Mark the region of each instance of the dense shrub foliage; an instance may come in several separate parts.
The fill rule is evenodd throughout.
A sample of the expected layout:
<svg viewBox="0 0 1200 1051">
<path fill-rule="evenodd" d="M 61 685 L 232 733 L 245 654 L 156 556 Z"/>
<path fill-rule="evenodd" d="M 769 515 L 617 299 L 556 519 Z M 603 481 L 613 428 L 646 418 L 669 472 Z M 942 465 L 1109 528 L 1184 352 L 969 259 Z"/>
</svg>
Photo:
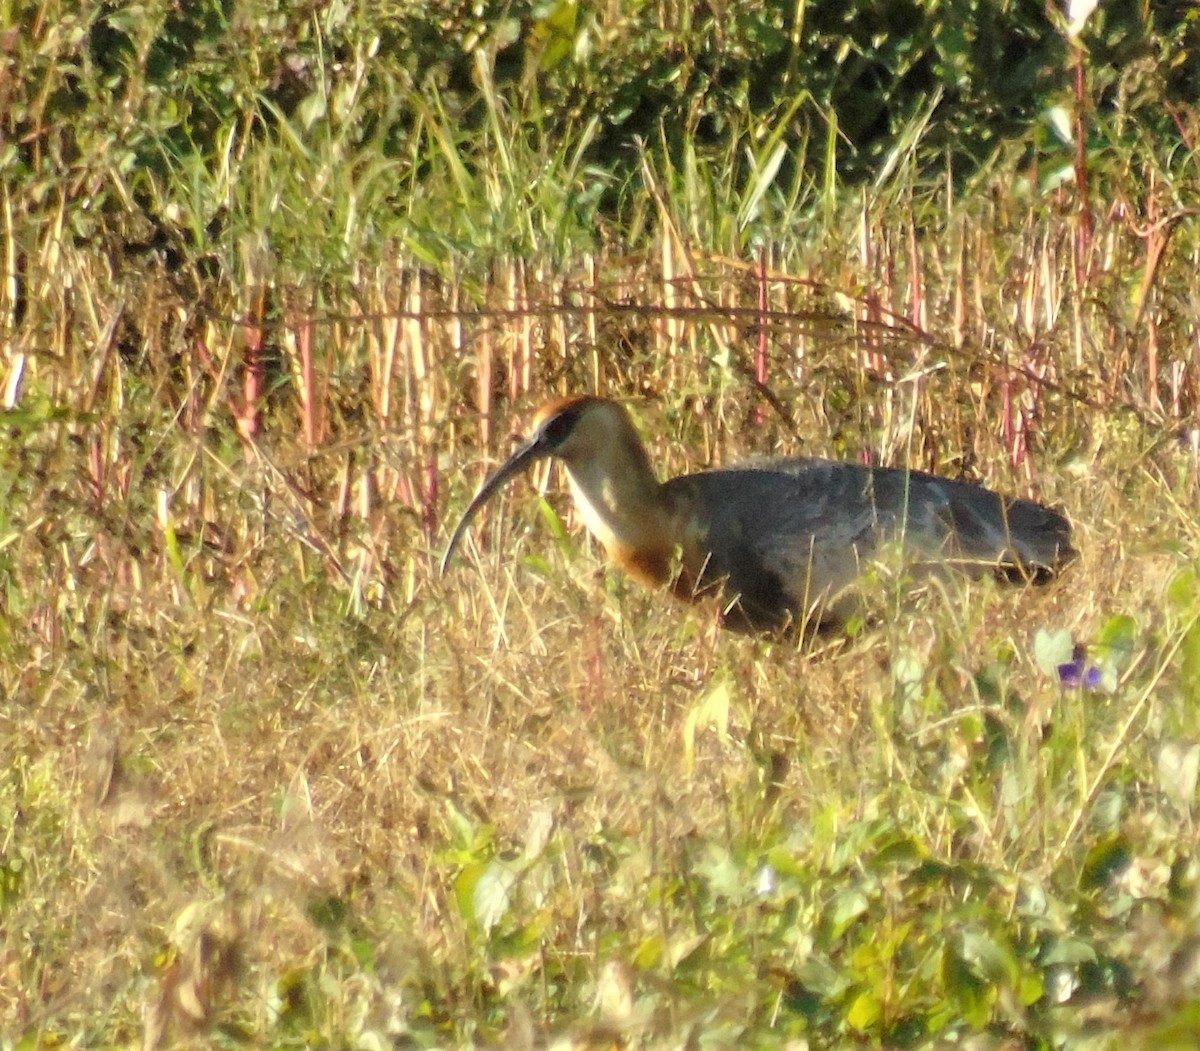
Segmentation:
<svg viewBox="0 0 1200 1051">
<path fill-rule="evenodd" d="M 1072 45 L 1065 20 L 1035 0 L 996 4 L 981 0 L 854 2 L 575 3 L 565 0 L 301 5 L 288 3 L 148 2 L 134 5 L 14 4 L 0 85 L 5 177 L 38 193 L 85 198 L 99 215 L 139 208 L 158 223 L 162 181 L 200 165 L 211 176 L 232 159 L 245 162 L 264 138 L 334 136 L 350 158 L 365 152 L 411 162 L 432 120 L 487 148 L 490 107 L 502 105 L 510 134 L 553 142 L 580 140 L 584 163 L 603 170 L 614 188 L 637 175 L 640 143 L 678 160 L 689 149 L 726 155 L 730 144 L 784 121 L 790 163 L 806 164 L 814 177 L 831 161 L 843 180 L 870 179 L 906 128 L 926 128 L 921 163 L 968 174 L 1008 142 L 1035 151 L 1046 111 L 1075 105 L 1075 63 L 1087 67 L 1085 103 L 1104 119 L 1090 123 L 1095 146 L 1139 128 L 1178 137 L 1177 109 L 1200 94 L 1200 59 L 1193 8 L 1186 4 L 1103 4 Z M 132 173 L 133 200 L 112 195 L 106 170 Z M 611 192 L 604 203 L 609 214 L 620 213 L 621 194 Z M 220 226 L 221 215 L 191 221 Z M 406 178 L 422 181 L 420 162 Z"/>
</svg>

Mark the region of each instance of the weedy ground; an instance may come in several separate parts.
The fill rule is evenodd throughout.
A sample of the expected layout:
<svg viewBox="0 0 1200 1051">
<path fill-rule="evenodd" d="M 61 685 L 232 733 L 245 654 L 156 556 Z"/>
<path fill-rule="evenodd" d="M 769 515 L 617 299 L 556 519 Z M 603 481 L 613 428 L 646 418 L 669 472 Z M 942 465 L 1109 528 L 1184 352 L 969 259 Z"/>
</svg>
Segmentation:
<svg viewBox="0 0 1200 1051">
<path fill-rule="evenodd" d="M 864 203 L 782 210 L 771 250 L 736 249 L 738 199 L 712 171 L 647 170 L 647 217 L 636 241 L 544 263 L 511 260 L 457 281 L 404 257 L 332 276 L 219 257 L 220 283 L 188 286 L 179 268 L 65 236 L 53 222 L 20 228 L 22 294 L 6 283 L 5 438 L 0 448 L 0 755 L 0 1027 L 3 1046 L 384 1046 L 1191 1047 L 1200 1032 L 1200 863 L 1194 819 L 1200 746 L 1200 538 L 1195 408 L 1200 375 L 1194 283 L 1200 242 L 1182 217 L 1195 163 L 1151 184 L 1131 168 L 1110 173 L 1111 211 L 1085 223 L 1069 192 L 1041 193 L 1002 165 L 965 191 L 915 183 L 904 168 Z M 583 389 L 627 398 L 664 474 L 765 453 L 829 454 L 931 468 L 1060 505 L 1074 522 L 1080 560 L 1048 587 L 1005 589 L 989 581 L 916 585 L 885 565 L 864 577 L 867 619 L 805 647 L 721 634 L 709 607 L 685 608 L 630 586 L 573 526 L 558 481 L 519 482 L 480 522 L 452 574 L 435 571 L 449 525 L 539 398 Z M 286 156 L 252 177 L 289 179 Z"/>
</svg>

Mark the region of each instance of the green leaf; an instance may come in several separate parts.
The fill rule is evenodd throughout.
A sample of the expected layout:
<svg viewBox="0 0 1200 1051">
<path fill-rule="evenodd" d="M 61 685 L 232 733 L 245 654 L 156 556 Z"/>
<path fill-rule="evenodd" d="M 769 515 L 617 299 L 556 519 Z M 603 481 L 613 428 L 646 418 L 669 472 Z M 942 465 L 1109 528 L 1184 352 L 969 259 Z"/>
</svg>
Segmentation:
<svg viewBox="0 0 1200 1051">
<path fill-rule="evenodd" d="M 1054 938 L 1051 948 L 1040 961 L 1043 966 L 1064 965 L 1093 964 L 1097 962 L 1096 950 L 1087 942 L 1080 938 L 1068 935 L 1063 935 Z"/>
<path fill-rule="evenodd" d="M 305 908 L 306 914 L 311 922 L 327 934 L 334 934 L 341 928 L 345 921 L 348 910 L 344 900 L 334 895 L 326 895 L 310 899 Z"/>
<path fill-rule="evenodd" d="M 738 227 L 743 228 L 757 217 L 761 200 L 774 181 L 780 166 L 787 152 L 787 142 L 779 141 L 764 160 L 759 159 L 759 165 L 753 185 L 749 194 L 743 202 L 738 212 Z"/>
<path fill-rule="evenodd" d="M 1157 760 L 1157 770 L 1160 789 L 1182 812 L 1189 812 L 1195 797 L 1197 782 L 1200 777 L 1200 744 L 1175 741 L 1166 741 L 1159 749 Z"/>
<path fill-rule="evenodd" d="M 540 516 L 556 541 L 560 543 L 569 541 L 570 534 L 563 519 L 558 513 L 552 504 L 545 498 L 541 497 L 536 504 Z"/>
<path fill-rule="evenodd" d="M 882 1003 L 877 993 L 873 991 L 866 991 L 859 994 L 855 999 L 847 1013 L 846 1020 L 850 1026 L 860 1032 L 864 1031 L 877 1024 L 882 1016 Z"/>
<path fill-rule="evenodd" d="M 579 4 L 573 0 L 551 5 L 543 5 L 542 11 L 529 34 L 529 55 L 538 55 L 538 68 L 543 72 L 552 70 L 573 53 Z"/>
<path fill-rule="evenodd" d="M 728 730 L 731 696 L 728 681 L 721 679 L 692 707 L 687 716 L 682 730 L 684 751 L 684 768 L 689 775 L 694 771 L 695 761 L 695 743 L 697 731 L 710 728 L 715 728 L 722 744 L 727 744 L 729 740 Z"/>
<path fill-rule="evenodd" d="M 445 804 L 446 821 L 450 831 L 453 846 L 462 850 L 474 851 L 477 835 L 476 826 L 457 804 L 453 799 L 446 799 Z"/>
<path fill-rule="evenodd" d="M 923 845 L 915 838 L 904 836 L 885 843 L 870 857 L 867 863 L 873 871 L 893 865 L 915 866 L 926 859 L 928 855 Z"/>
<path fill-rule="evenodd" d="M 1080 878 L 1080 887 L 1085 890 L 1096 889 L 1104 885 L 1128 865 L 1132 855 L 1128 845 L 1124 838 L 1118 835 L 1106 838 L 1091 848 L 1086 856 Z"/>
<path fill-rule="evenodd" d="M 375 968 L 375 951 L 374 946 L 367 938 L 358 937 L 350 939 L 350 950 L 355 959 L 362 968 L 369 971 Z"/>
<path fill-rule="evenodd" d="M 1200 599 L 1200 582 L 1198 582 L 1196 570 L 1190 566 L 1174 574 L 1167 588 L 1167 595 L 1170 603 L 1185 612 L 1191 612 L 1195 610 Z"/>
<path fill-rule="evenodd" d="M 831 928 L 830 939 L 837 939 L 846 931 L 853 922 L 868 911 L 869 903 L 865 895 L 859 890 L 845 890 L 836 895 L 826 911 L 826 919 Z"/>
<path fill-rule="evenodd" d="M 540 554 L 536 553 L 529 553 L 522 560 L 522 565 L 531 570 L 533 574 L 544 579 L 553 577 L 553 569 L 548 560 Z"/>
<path fill-rule="evenodd" d="M 1034 637 L 1034 657 L 1039 668 L 1046 676 L 1056 679 L 1059 666 L 1070 662 L 1073 658 L 1074 642 L 1070 631 L 1066 629 L 1049 632 L 1039 628 Z"/>
<path fill-rule="evenodd" d="M 689 961 L 693 956 L 712 937 L 707 933 L 701 933 L 673 941 L 670 945 L 667 957 L 667 961 L 672 972 L 676 971 Z"/>
<path fill-rule="evenodd" d="M 991 1004 L 994 1000 L 995 990 L 977 976 L 967 962 L 948 947 L 943 954 L 941 969 L 942 981 L 948 995 L 956 1003 L 958 1011 L 973 1027 L 980 1028 L 988 1023 Z"/>
<path fill-rule="evenodd" d="M 634 965 L 644 971 L 649 971 L 657 966 L 663 954 L 664 944 L 661 934 L 655 934 L 643 940 L 634 953 L 633 960 Z"/>
<path fill-rule="evenodd" d="M 1096 644 L 1101 650 L 1101 656 L 1106 656 L 1117 670 L 1122 670 L 1129 665 L 1134 652 L 1137 633 L 1137 625 L 1133 618 L 1126 615 L 1117 615 L 1110 618 L 1103 626 L 1096 640 Z"/>
<path fill-rule="evenodd" d="M 900 650 L 893 659 L 891 667 L 898 700 L 902 705 L 911 705 L 919 696 L 925 672 L 924 662 L 915 649 L 906 647 Z"/>
<path fill-rule="evenodd" d="M 470 924 L 476 923 L 475 889 L 487 866 L 485 862 L 475 862 L 464 867 L 454 882 L 454 890 L 455 900 L 461 916 Z"/>
<path fill-rule="evenodd" d="M 794 878 L 800 878 L 810 875 L 810 868 L 801 862 L 785 847 L 778 846 L 770 849 L 766 855 L 766 861 L 779 875 Z"/>
<path fill-rule="evenodd" d="M 1022 1005 L 1028 1007 L 1041 1000 L 1045 992 L 1045 981 L 1041 970 L 1027 969 L 1021 976 L 1017 991 L 1019 1000 Z"/>
<path fill-rule="evenodd" d="M 489 933 L 506 916 L 511 904 L 510 893 L 520 874 L 520 868 L 511 862 L 497 859 L 487 865 L 476 881 L 472 895 L 472 903 L 476 922 L 485 933 Z"/>
<path fill-rule="evenodd" d="M 315 123 L 325 117 L 327 113 L 327 100 L 323 89 L 311 93 L 300 102 L 296 110 L 296 118 L 305 130 L 310 130 Z"/>
<path fill-rule="evenodd" d="M 1193 705 L 1200 703 L 1200 620 L 1194 620 L 1188 630 L 1181 645 L 1181 685 L 1185 698 Z"/>
<path fill-rule="evenodd" d="M 1020 970 L 1018 962 L 1011 949 L 984 930 L 975 928 L 964 931 L 962 938 L 962 957 L 969 964 L 976 975 L 993 984 L 999 984 L 1014 990 L 1018 986 Z"/>
</svg>

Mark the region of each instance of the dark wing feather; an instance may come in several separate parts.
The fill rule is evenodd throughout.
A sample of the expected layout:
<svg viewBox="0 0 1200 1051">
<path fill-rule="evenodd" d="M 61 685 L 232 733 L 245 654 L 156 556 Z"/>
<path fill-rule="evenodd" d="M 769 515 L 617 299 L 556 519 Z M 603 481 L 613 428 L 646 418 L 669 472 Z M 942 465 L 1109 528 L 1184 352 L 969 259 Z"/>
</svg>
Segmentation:
<svg viewBox="0 0 1200 1051">
<path fill-rule="evenodd" d="M 695 556 L 703 561 L 702 587 L 723 581 L 729 594 L 738 596 L 742 613 L 752 627 L 776 627 L 809 615 L 838 617 L 838 601 L 858 574 L 861 562 L 883 541 L 901 537 L 906 548 L 924 557 L 956 564 L 972 572 L 997 571 L 1038 580 L 1053 573 L 1073 557 L 1069 523 L 1058 513 L 1027 500 L 1010 500 L 982 487 L 903 469 L 875 468 L 816 459 L 800 459 L 682 476 L 666 483 L 666 491 L 690 505 Z"/>
</svg>

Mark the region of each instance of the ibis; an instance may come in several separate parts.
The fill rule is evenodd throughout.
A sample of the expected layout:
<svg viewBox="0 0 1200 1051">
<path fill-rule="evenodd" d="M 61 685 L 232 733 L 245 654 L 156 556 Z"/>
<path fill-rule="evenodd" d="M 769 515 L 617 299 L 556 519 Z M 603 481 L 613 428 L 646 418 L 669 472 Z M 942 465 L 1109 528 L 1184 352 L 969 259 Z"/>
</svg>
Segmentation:
<svg viewBox="0 0 1200 1051">
<path fill-rule="evenodd" d="M 689 601 L 719 595 L 723 624 L 738 631 L 781 633 L 840 623 L 858 607 L 851 587 L 863 568 L 889 544 L 896 542 L 915 566 L 956 568 L 974 576 L 993 574 L 1003 579 L 1041 583 L 1074 559 L 1069 522 L 1058 512 L 1028 499 L 1008 498 L 981 486 L 902 468 L 877 467 L 813 458 L 779 458 L 687 474 L 659 482 L 644 445 L 623 405 L 596 395 L 552 400 L 536 413 L 529 436 L 481 486 L 455 528 L 442 561 L 443 575 L 475 514 L 508 481 L 538 460 L 550 457 L 564 464 L 578 513 L 612 560 L 637 581 Z"/>
</svg>

